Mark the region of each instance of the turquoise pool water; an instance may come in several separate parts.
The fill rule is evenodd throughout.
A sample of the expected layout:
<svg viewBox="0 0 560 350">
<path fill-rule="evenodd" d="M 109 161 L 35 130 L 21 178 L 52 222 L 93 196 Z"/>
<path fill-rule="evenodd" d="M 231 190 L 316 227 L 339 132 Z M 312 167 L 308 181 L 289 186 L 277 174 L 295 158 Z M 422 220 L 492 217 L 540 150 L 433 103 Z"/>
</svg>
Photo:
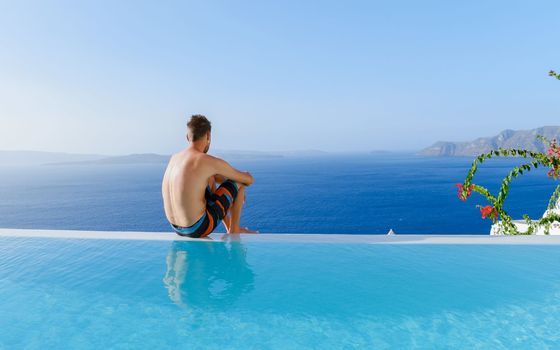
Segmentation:
<svg viewBox="0 0 560 350">
<path fill-rule="evenodd" d="M 393 245 L 312 243 L 152 241 L 0 237 L 0 348 L 145 349 L 177 348 L 198 349 L 283 349 L 310 348 L 333 349 L 373 348 L 466 349 L 544 349 L 560 347 L 560 246 L 486 245 Z"/>
</svg>

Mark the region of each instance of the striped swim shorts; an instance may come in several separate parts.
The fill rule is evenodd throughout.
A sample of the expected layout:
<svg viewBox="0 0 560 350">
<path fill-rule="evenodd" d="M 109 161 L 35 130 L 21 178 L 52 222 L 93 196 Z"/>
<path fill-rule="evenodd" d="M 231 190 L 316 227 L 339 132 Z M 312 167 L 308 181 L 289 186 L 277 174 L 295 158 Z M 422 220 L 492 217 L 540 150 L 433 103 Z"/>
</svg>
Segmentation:
<svg viewBox="0 0 560 350">
<path fill-rule="evenodd" d="M 204 237 L 208 235 L 218 226 L 220 222 L 227 214 L 229 209 L 238 195 L 238 185 L 233 180 L 227 180 L 220 184 L 213 194 L 209 187 L 207 186 L 205 194 L 206 202 L 206 210 L 200 219 L 194 224 L 188 227 L 183 227 L 170 224 L 176 233 L 182 236 L 186 236 L 196 238 Z"/>
</svg>

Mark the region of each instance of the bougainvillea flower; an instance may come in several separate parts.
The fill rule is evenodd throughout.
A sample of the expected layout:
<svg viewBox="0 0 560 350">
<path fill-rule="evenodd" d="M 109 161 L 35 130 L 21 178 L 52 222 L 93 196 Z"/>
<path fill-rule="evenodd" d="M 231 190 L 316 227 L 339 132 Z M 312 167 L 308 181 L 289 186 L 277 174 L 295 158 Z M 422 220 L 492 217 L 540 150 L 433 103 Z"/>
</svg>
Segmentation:
<svg viewBox="0 0 560 350">
<path fill-rule="evenodd" d="M 480 207 L 480 211 L 483 219 L 488 218 L 486 217 L 494 219 L 497 218 L 498 214 L 496 208 L 490 205 L 486 205 L 488 206 Z"/>
<path fill-rule="evenodd" d="M 466 201 L 466 199 L 470 197 L 471 194 L 473 189 L 473 185 L 470 185 L 467 189 L 466 198 L 464 194 L 464 188 L 463 184 L 459 183 L 458 182 L 455 186 L 459 187 L 458 188 L 458 192 L 457 194 L 460 199 L 464 201 Z"/>
<path fill-rule="evenodd" d="M 558 145 L 556 140 L 554 138 L 551 143 L 547 151 L 548 155 L 553 158 L 560 158 L 560 146 Z"/>
<path fill-rule="evenodd" d="M 552 168 L 554 169 L 550 169 L 547 174 L 549 177 L 553 177 L 555 179 L 560 176 L 560 168 L 555 168 L 557 169 Z"/>
</svg>

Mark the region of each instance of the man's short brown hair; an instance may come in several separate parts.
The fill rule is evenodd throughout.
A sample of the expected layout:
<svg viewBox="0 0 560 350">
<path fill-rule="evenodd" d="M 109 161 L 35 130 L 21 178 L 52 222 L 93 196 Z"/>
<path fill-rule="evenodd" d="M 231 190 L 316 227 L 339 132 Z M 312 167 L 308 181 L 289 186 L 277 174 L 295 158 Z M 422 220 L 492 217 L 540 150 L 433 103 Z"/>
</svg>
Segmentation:
<svg viewBox="0 0 560 350">
<path fill-rule="evenodd" d="M 187 136 L 189 139 L 189 141 L 193 142 L 198 140 L 205 136 L 209 132 L 211 131 L 211 124 L 209 120 L 203 115 L 196 114 L 198 115 L 192 115 L 191 118 L 187 124 Z M 192 138 L 189 138 L 190 134 Z"/>
</svg>

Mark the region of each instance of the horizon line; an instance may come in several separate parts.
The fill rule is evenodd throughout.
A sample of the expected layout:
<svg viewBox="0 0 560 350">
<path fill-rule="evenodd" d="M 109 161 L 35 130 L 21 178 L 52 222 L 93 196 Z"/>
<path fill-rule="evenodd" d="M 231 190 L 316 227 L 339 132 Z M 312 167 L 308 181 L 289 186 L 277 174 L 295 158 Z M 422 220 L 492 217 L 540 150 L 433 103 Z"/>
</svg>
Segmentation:
<svg viewBox="0 0 560 350">
<path fill-rule="evenodd" d="M 268 154 L 295 154 L 299 152 L 305 153 L 310 152 L 329 154 L 352 154 L 375 153 L 379 152 L 382 153 L 412 153 L 419 152 L 419 150 L 387 150 L 383 149 L 361 150 L 333 151 L 328 151 L 316 149 L 283 150 L 266 151 L 243 149 L 223 149 L 219 148 L 209 152 L 209 154 L 216 153 L 223 153 L 227 152 L 236 153 L 236 152 L 243 153 Z M 0 149 L 0 152 L 24 152 L 35 153 L 58 154 L 72 155 L 93 156 L 114 157 L 136 155 L 156 155 L 167 156 L 173 153 L 166 154 L 164 153 L 148 152 L 141 152 L 121 153 L 109 154 L 105 153 L 83 152 L 57 151 L 48 151 L 28 149 Z"/>
</svg>

